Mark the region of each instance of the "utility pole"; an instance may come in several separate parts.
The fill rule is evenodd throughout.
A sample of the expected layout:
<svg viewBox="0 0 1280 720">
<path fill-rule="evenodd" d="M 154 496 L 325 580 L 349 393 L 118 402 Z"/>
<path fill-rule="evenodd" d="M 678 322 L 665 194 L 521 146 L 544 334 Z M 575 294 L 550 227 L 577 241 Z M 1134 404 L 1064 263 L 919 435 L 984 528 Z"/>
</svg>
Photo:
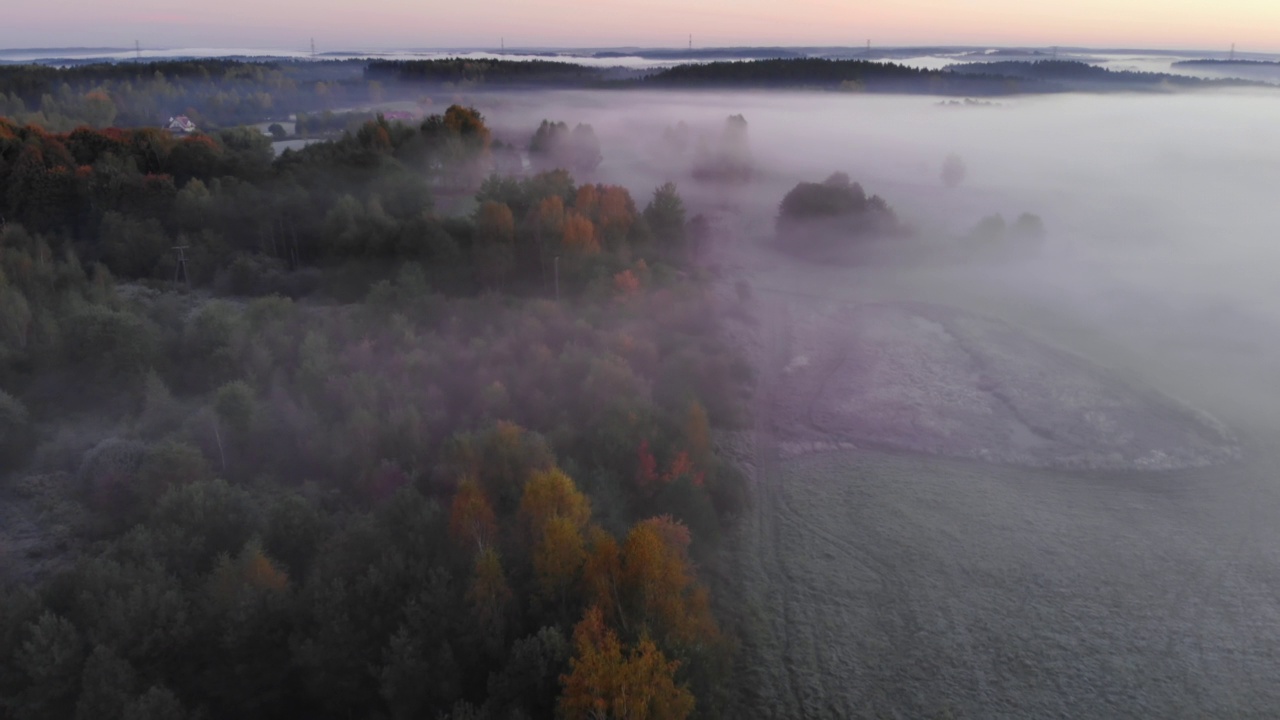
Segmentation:
<svg viewBox="0 0 1280 720">
<path fill-rule="evenodd" d="M 313 59 L 316 55 L 316 51 L 314 38 L 311 38 L 310 43 L 310 54 Z"/>
<path fill-rule="evenodd" d="M 187 263 L 184 251 L 190 246 L 174 246 L 172 249 L 177 253 L 177 263 L 175 269 L 175 278 L 174 282 L 177 283 L 180 276 L 189 288 L 190 288 L 190 282 L 187 270 Z"/>
<path fill-rule="evenodd" d="M 692 52 L 692 36 L 690 33 L 688 43 L 688 50 Z"/>
</svg>

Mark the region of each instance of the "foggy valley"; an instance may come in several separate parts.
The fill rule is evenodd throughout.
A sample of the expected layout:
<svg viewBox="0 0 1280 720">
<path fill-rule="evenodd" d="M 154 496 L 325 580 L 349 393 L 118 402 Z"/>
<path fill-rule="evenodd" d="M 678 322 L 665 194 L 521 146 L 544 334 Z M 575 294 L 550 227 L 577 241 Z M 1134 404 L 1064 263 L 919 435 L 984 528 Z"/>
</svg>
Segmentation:
<svg viewBox="0 0 1280 720">
<path fill-rule="evenodd" d="M 1163 76 L 1095 79 L 1088 65 L 1048 65 L 1065 83 L 842 63 L 778 85 L 753 63 L 655 64 L 600 77 L 521 59 L 411 60 L 365 75 L 364 60 L 183 60 L 161 65 L 0 65 L 0 718 L 366 717 L 371 718 L 779 718 L 1272 717 L 1280 703 L 1280 482 L 1280 303 L 1278 225 L 1280 90 L 1254 79 L 1182 86 Z M 644 77 L 675 66 L 706 85 L 660 87 Z M 159 113 L 154 97 L 191 105 L 118 129 L 112 119 Z M 180 112 L 201 130 L 165 130 Z M 439 81 L 461 67 L 468 81 Z"/>
</svg>

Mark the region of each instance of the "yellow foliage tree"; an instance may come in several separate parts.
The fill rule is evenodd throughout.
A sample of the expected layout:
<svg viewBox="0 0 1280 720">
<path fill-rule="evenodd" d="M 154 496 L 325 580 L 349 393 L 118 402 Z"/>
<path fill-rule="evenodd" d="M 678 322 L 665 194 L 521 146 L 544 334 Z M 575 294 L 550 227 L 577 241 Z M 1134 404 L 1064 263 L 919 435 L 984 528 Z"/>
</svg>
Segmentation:
<svg viewBox="0 0 1280 720">
<path fill-rule="evenodd" d="M 621 552 L 617 542 L 613 536 L 598 526 L 593 526 L 588 532 L 588 550 L 583 569 L 584 590 L 587 604 L 600 608 L 608 621 L 620 622 L 621 582 Z"/>
<path fill-rule="evenodd" d="M 535 542 L 544 536 L 547 524 L 555 518 L 565 518 L 579 532 L 586 528 L 591 516 L 590 501 L 576 486 L 573 480 L 559 468 L 552 468 L 547 470 L 534 472 L 525 486 L 518 513 L 522 526 L 526 528 L 531 541 Z"/>
<path fill-rule="evenodd" d="M 674 678 L 681 662 L 668 660 L 647 636 L 626 654 L 615 632 L 606 626 L 599 608 L 591 607 L 574 631 L 574 654 L 570 662 L 571 673 L 561 676 L 563 691 L 559 703 L 560 714 L 567 720 L 595 720 L 603 717 L 618 720 L 683 720 L 691 715 L 695 707 L 695 698 L 686 687 L 677 685 Z"/>
<path fill-rule="evenodd" d="M 586 559 L 585 545 L 581 528 L 569 518 L 558 516 L 550 519 L 545 525 L 541 536 L 536 542 L 533 553 L 533 564 L 540 591 L 548 599 L 558 599 L 562 602 L 574 587 Z"/>
</svg>

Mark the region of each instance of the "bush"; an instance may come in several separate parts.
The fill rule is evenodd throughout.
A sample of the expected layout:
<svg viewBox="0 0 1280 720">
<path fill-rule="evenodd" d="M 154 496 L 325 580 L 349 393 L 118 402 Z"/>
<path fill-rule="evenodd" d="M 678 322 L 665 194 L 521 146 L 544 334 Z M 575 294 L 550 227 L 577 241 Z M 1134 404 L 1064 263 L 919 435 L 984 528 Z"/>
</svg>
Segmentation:
<svg viewBox="0 0 1280 720">
<path fill-rule="evenodd" d="M 894 212 L 881 197 L 868 196 L 860 185 L 843 173 L 835 173 L 821 183 L 800 183 L 783 197 L 777 222 L 778 239 L 793 249 L 814 249 L 858 238 L 900 234 L 902 229 Z"/>
<path fill-rule="evenodd" d="M 149 324 L 138 316 L 94 304 L 72 315 L 65 324 L 65 343 L 70 361 L 84 365 L 92 365 L 96 371 L 113 377 L 137 375 L 146 370 L 154 360 L 157 344 L 155 333 Z"/>
<path fill-rule="evenodd" d="M 212 478 L 212 472 L 206 459 L 199 449 L 188 444 L 173 441 L 169 441 L 153 447 L 148 450 L 137 473 L 136 494 L 139 500 L 146 504 L 154 502 L 170 488 L 188 483 L 208 480 Z"/>
<path fill-rule="evenodd" d="M 135 503 L 135 485 L 137 474 L 148 449 L 143 443 L 119 438 L 109 438 L 99 443 L 86 454 L 77 473 L 77 483 L 89 497 L 91 505 L 110 514 L 122 514 L 132 509 Z"/>
<path fill-rule="evenodd" d="M 20 467 L 29 457 L 34 444 L 35 434 L 32 422 L 25 406 L 15 398 L 0 389 L 0 476 Z"/>
</svg>

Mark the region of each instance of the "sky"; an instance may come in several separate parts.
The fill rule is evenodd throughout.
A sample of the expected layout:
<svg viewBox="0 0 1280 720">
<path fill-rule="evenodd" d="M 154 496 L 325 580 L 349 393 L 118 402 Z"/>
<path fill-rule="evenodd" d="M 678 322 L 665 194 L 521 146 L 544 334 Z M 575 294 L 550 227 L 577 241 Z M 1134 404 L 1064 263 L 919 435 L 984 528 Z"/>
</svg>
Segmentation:
<svg viewBox="0 0 1280 720">
<path fill-rule="evenodd" d="M 410 48 L 508 47 L 684 47 L 692 33 L 694 46 L 769 45 L 909 45 L 991 45 L 1064 46 L 1227 50 L 1233 42 L 1243 51 L 1280 52 L 1280 3 L 1276 0 L 521 0 L 220 0 L 213 2 L 198 0 L 46 0 L 11 4 L 0 27 L 0 48 L 61 47 L 132 47 L 136 39 L 145 48 L 223 47 L 305 49 L 314 37 L 319 50 Z"/>
</svg>

